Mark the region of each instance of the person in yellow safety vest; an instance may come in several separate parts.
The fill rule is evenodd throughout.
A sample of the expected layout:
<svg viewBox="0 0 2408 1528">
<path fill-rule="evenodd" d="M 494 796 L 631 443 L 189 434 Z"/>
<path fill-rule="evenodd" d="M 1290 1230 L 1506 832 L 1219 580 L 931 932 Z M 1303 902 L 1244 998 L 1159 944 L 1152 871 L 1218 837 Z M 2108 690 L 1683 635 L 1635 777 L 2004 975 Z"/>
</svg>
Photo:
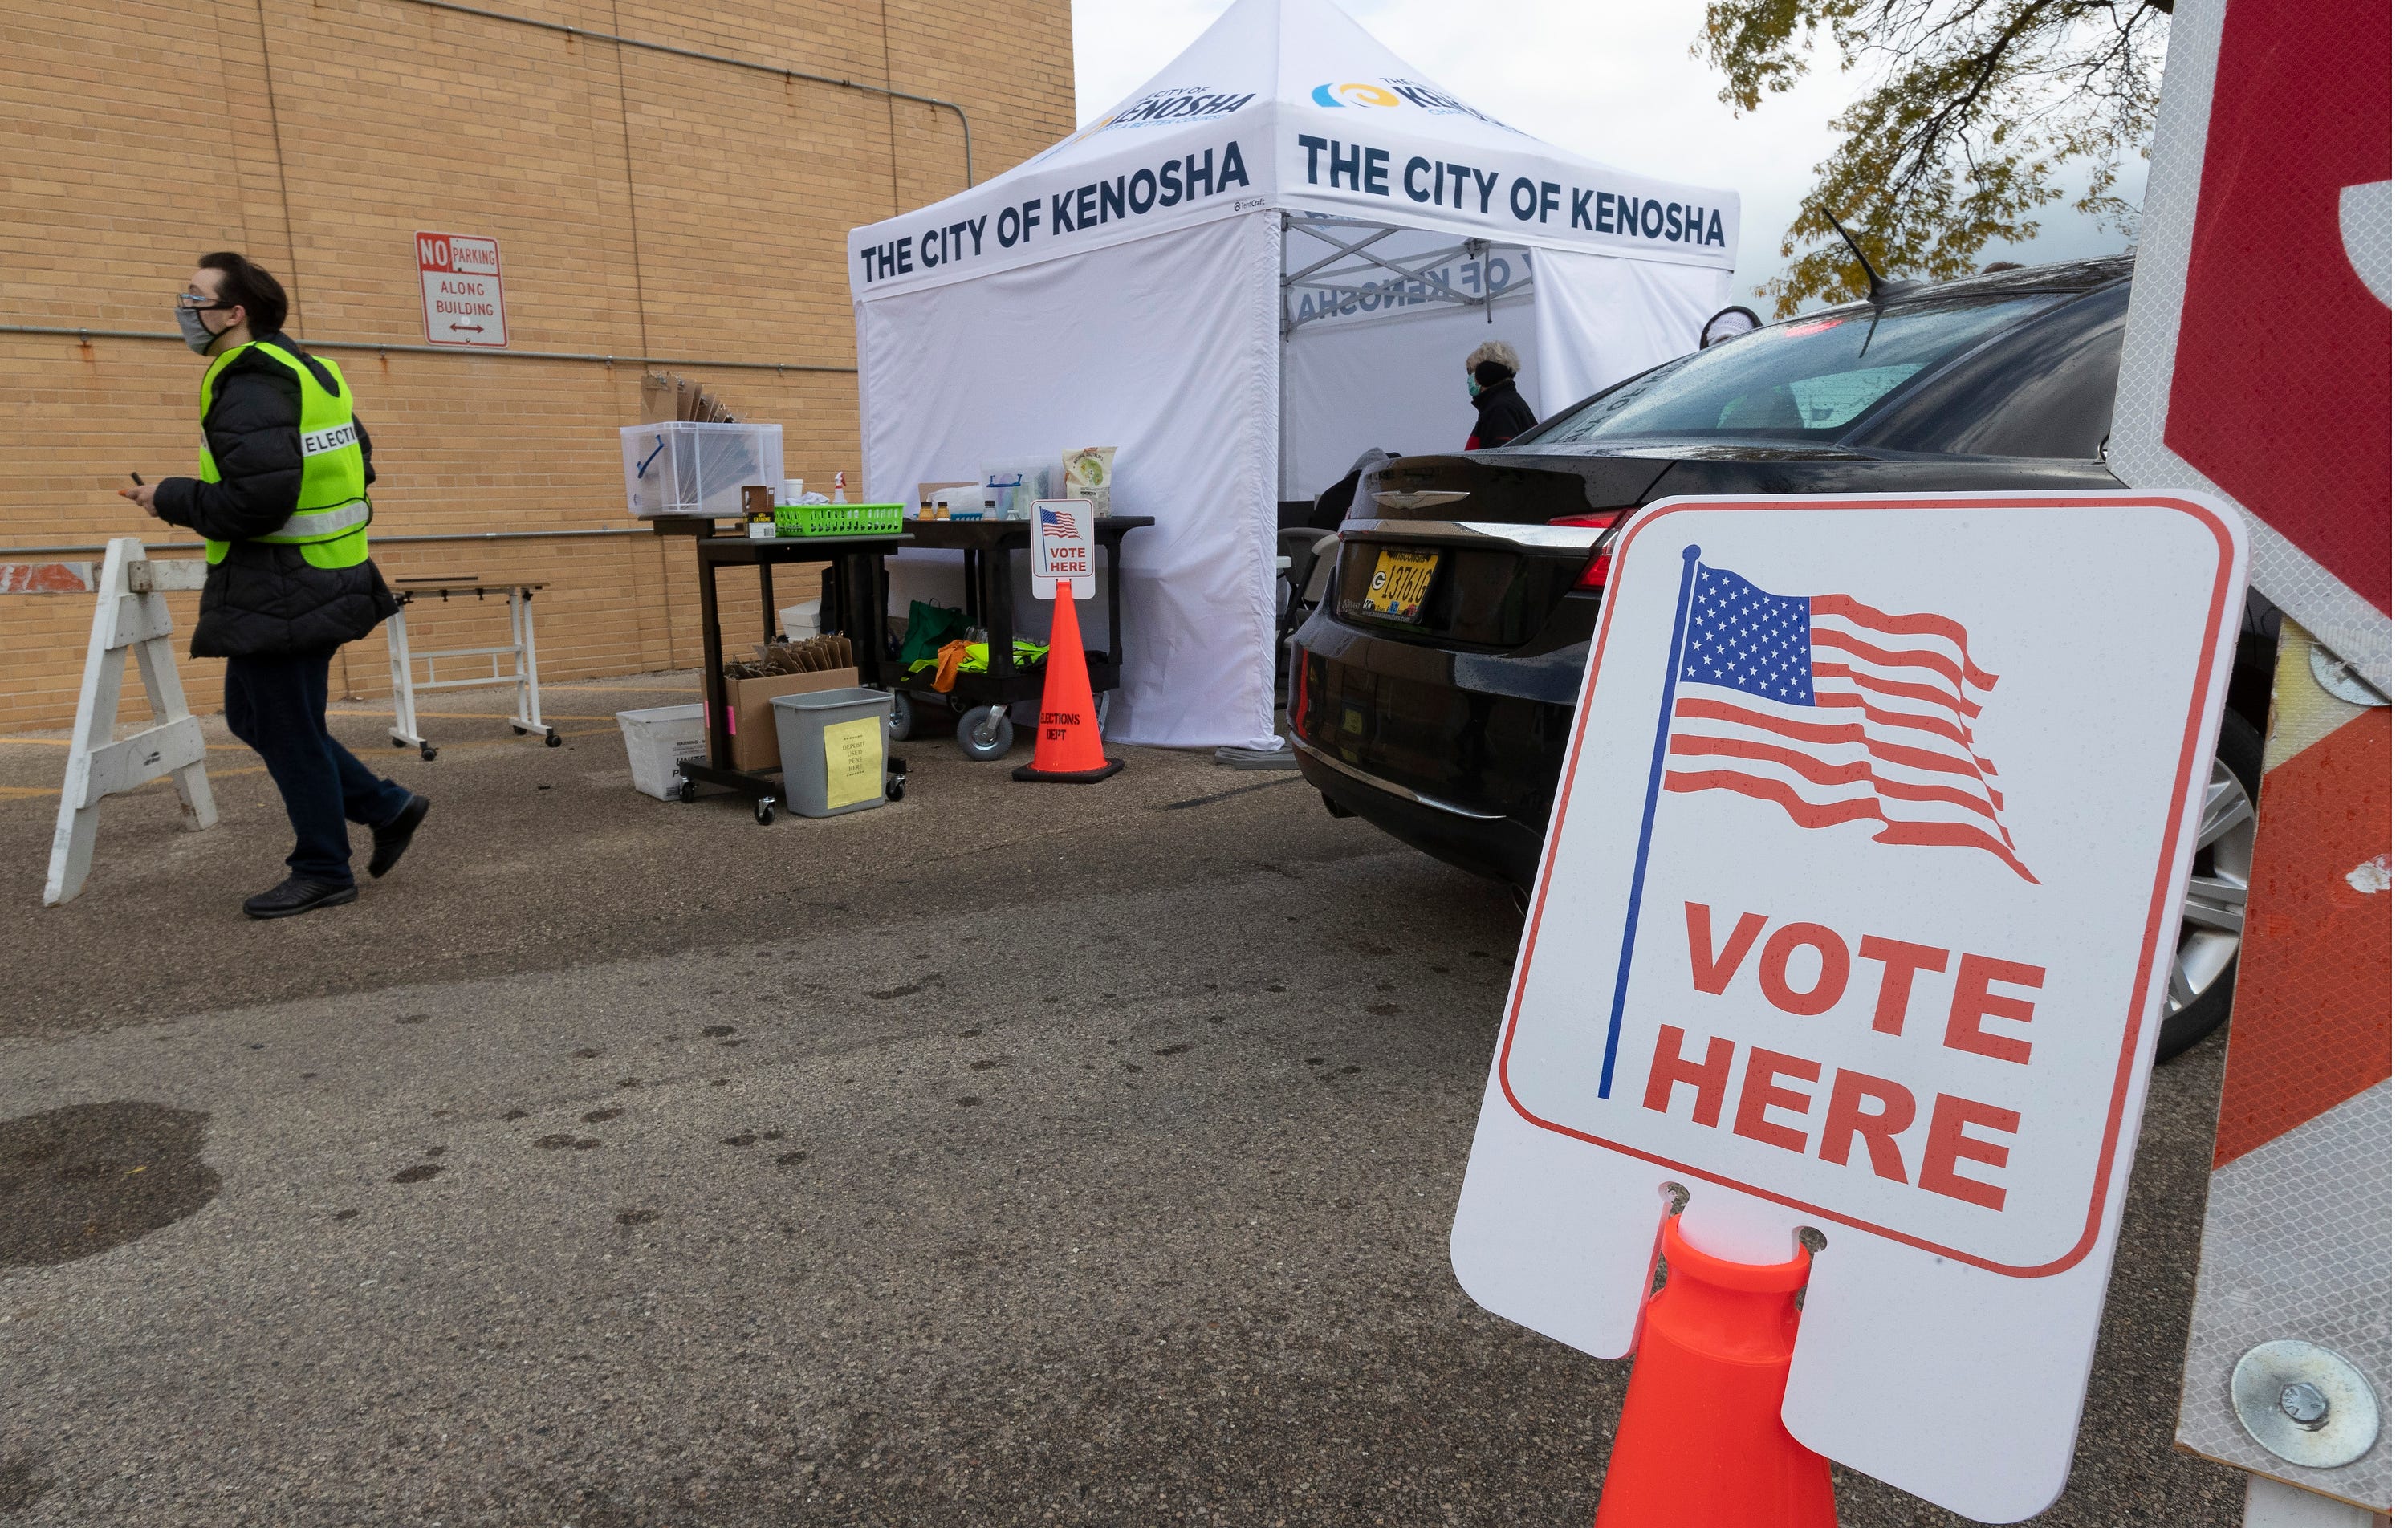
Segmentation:
<svg viewBox="0 0 2408 1528">
<path fill-rule="evenodd" d="M 210 360 L 199 387 L 202 440 L 198 475 L 119 491 L 156 519 L 200 533 L 209 565 L 192 646 L 194 656 L 225 658 L 225 714 L 232 733 L 262 756 L 283 801 L 296 838 L 286 880 L 243 903 L 253 919 L 286 917 L 357 899 L 347 820 L 371 828 L 370 876 L 381 877 L 398 862 L 430 807 L 426 798 L 367 770 L 326 728 L 328 672 L 334 650 L 368 633 L 398 607 L 368 552 L 370 442 L 338 367 L 307 352 L 281 332 L 289 303 L 277 278 L 238 253 L 222 251 L 202 256 L 175 308 L 187 346 Z"/>
</svg>

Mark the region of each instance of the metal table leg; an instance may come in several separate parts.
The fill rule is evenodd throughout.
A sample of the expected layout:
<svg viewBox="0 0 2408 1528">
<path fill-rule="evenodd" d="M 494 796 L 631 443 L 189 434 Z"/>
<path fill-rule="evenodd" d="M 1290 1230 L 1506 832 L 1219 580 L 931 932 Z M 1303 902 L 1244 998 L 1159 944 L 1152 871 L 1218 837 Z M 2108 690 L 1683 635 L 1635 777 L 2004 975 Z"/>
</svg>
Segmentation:
<svg viewBox="0 0 2408 1528">
<path fill-rule="evenodd" d="M 431 761 L 437 750 L 418 732 L 415 712 L 413 665 L 410 658 L 406 622 L 406 600 L 384 623 L 388 641 L 389 668 L 394 710 L 394 722 L 387 734 L 396 747 L 417 747 L 424 759 Z"/>
</svg>

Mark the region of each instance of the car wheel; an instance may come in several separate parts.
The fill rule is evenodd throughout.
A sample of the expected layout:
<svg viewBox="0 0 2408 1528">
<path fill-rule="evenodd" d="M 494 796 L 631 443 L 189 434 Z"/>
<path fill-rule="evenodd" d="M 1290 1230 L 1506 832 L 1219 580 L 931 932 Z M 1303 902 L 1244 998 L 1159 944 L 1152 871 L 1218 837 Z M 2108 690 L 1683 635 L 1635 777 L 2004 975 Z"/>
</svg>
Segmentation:
<svg viewBox="0 0 2408 1528">
<path fill-rule="evenodd" d="M 2196 1046 L 2229 1018 L 2237 981 L 2238 955 L 2249 888 L 2257 823 L 2256 798 L 2262 764 L 2263 736 L 2240 714 L 2228 710 L 2212 767 L 2195 859 L 2192 865 L 2156 1051 L 2159 1064 Z"/>
</svg>

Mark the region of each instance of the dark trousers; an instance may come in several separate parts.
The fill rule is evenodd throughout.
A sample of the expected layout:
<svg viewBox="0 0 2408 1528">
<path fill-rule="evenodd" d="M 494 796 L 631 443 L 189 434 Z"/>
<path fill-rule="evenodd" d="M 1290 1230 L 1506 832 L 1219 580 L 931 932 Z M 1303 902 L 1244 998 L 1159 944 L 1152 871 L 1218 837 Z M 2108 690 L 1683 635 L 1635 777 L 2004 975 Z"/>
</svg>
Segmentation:
<svg viewBox="0 0 2408 1528">
<path fill-rule="evenodd" d="M 310 654 L 229 658 L 225 671 L 225 715 L 231 732 L 261 755 L 282 798 L 297 841 L 286 863 L 297 877 L 340 885 L 353 882 L 347 820 L 373 827 L 392 822 L 411 800 L 412 792 L 376 776 L 328 733 L 325 721 L 330 650 Z"/>
</svg>

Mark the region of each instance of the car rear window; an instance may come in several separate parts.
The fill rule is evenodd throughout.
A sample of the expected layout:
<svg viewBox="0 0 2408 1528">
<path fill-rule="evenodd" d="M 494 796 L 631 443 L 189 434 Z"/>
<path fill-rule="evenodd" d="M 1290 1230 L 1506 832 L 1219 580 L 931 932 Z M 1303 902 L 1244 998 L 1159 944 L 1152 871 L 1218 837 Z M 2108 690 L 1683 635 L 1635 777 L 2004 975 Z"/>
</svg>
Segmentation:
<svg viewBox="0 0 2408 1528">
<path fill-rule="evenodd" d="M 2027 294 L 1929 306 L 1908 305 L 1879 313 L 1866 307 L 1773 325 L 1647 372 L 1601 396 L 1525 442 L 1562 443 L 1671 436 L 1828 439 L 1839 436 L 1917 376 L 1954 358 L 1990 336 L 2063 300 L 2057 294 Z"/>
</svg>

